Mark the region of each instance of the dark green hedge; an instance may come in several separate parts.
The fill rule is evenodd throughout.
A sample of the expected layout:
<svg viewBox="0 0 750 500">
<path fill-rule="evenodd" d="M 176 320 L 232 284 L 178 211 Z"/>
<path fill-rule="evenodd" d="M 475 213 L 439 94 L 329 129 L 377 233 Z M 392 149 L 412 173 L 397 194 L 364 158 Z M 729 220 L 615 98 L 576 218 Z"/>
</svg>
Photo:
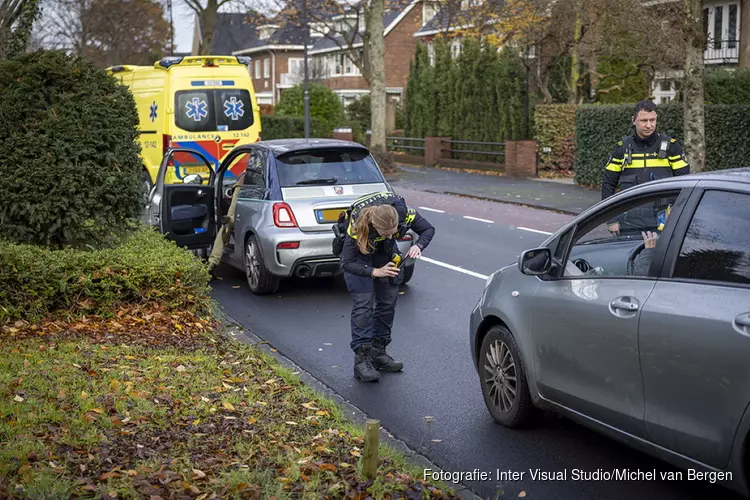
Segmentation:
<svg viewBox="0 0 750 500">
<path fill-rule="evenodd" d="M 189 251 L 179 248 L 154 230 L 143 227 L 130 235 L 114 248 L 91 251 L 72 249 L 55 250 L 37 246 L 0 241 L 0 325 L 8 320 L 25 319 L 31 321 L 38 320 L 51 313 L 111 315 L 119 305 L 146 304 L 155 300 L 171 308 L 194 311 L 206 310 L 210 299 L 208 286 L 209 276 L 206 266 Z"/>
<path fill-rule="evenodd" d="M 140 146 L 138 142 L 138 119 L 133 98 L 129 91 L 88 60 L 58 52 L 40 51 L 0 63 L 0 176 L 5 182 L 0 200 L 0 237 L 18 242 L 58 246 L 101 245 L 113 230 L 121 229 L 141 212 L 142 195 Z"/>
<path fill-rule="evenodd" d="M 706 104 L 750 104 L 750 69 L 746 68 L 738 68 L 733 71 L 729 71 L 722 69 L 717 69 L 707 70 L 705 74 L 704 87 L 704 91 Z"/>
<path fill-rule="evenodd" d="M 633 104 L 612 106 L 581 106 L 576 112 L 576 140 L 575 179 L 577 183 L 587 185 L 600 185 L 603 167 L 616 144 L 622 137 L 631 133 L 631 120 Z M 750 105 L 707 105 L 705 110 L 706 160 L 708 170 L 715 170 L 741 167 L 750 165 Z M 657 129 L 672 136 L 683 144 L 683 110 L 681 104 L 668 104 L 658 106 L 658 118 Z"/>
<path fill-rule="evenodd" d="M 334 128 L 341 126 L 345 119 L 343 107 L 339 98 L 333 91 L 322 85 L 309 83 L 310 115 L 315 122 L 311 127 L 311 137 L 332 137 Z M 280 100 L 275 109 L 275 115 L 281 117 L 304 117 L 304 92 L 301 85 L 297 85 L 283 92 Z"/>
<path fill-rule="evenodd" d="M 292 138 L 304 138 L 304 117 L 288 116 L 262 115 L 261 118 L 263 140 L 268 140 Z M 325 127 L 317 120 L 311 118 L 311 137 L 332 137 L 332 130 L 329 132 L 325 132 Z"/>
</svg>

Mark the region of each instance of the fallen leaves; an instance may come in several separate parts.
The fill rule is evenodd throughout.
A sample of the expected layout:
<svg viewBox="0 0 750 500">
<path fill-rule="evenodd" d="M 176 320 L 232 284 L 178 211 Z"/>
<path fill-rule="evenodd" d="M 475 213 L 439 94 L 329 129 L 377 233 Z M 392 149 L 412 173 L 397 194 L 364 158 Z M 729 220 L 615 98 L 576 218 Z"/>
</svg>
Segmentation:
<svg viewBox="0 0 750 500">
<path fill-rule="evenodd" d="M 14 401 L 20 403 L 24 402 L 26 400 L 22 397 L 17 395 L 17 396 L 14 397 Z"/>
</svg>

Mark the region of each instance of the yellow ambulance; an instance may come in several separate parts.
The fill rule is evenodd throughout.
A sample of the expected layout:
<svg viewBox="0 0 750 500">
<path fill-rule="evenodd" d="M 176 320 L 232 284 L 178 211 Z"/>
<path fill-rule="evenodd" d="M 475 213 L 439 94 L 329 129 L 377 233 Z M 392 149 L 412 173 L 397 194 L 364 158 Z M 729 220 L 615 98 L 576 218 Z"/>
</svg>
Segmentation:
<svg viewBox="0 0 750 500">
<path fill-rule="evenodd" d="M 215 170 L 226 154 L 237 146 L 260 141 L 261 127 L 259 109 L 249 71 L 250 59 L 246 57 L 212 56 L 164 57 L 152 66 L 121 65 L 107 68 L 108 72 L 130 89 L 135 99 L 139 117 L 139 128 L 144 168 L 143 179 L 148 193 L 155 182 L 162 159 L 169 148 L 184 148 L 198 151 L 210 162 Z M 176 155 L 167 172 L 166 184 L 181 183 L 183 178 L 190 173 L 205 173 L 206 167 L 195 155 Z M 228 176 L 238 175 L 241 169 L 233 168 Z"/>
</svg>

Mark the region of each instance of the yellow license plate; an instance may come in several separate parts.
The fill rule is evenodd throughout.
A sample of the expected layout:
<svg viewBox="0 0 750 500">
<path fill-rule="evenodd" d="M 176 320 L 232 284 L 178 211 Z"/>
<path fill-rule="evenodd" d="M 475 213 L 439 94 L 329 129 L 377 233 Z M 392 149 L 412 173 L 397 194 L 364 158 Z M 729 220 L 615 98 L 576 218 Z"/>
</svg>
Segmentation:
<svg viewBox="0 0 750 500">
<path fill-rule="evenodd" d="M 182 175 L 195 174 L 193 173 L 202 174 L 208 174 L 209 172 L 208 168 L 205 166 L 193 166 L 191 167 L 182 167 L 184 174 Z"/>
<path fill-rule="evenodd" d="M 346 211 L 346 208 L 340 208 L 336 209 L 326 209 L 317 211 L 317 218 L 318 222 L 322 223 L 329 222 L 335 222 L 338 220 L 340 213 Z"/>
</svg>

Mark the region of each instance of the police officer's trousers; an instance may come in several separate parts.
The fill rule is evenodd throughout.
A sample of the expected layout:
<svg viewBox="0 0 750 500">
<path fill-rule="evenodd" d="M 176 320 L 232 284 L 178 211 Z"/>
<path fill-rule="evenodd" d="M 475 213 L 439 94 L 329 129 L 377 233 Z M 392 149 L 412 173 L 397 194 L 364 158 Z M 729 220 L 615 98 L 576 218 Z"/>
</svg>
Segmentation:
<svg viewBox="0 0 750 500">
<path fill-rule="evenodd" d="M 350 345 L 353 351 L 364 345 L 371 345 L 376 338 L 385 347 L 391 342 L 391 335 L 399 289 L 398 280 L 364 277 L 345 272 L 344 277 L 352 299 L 351 327 L 352 337 Z"/>
</svg>

